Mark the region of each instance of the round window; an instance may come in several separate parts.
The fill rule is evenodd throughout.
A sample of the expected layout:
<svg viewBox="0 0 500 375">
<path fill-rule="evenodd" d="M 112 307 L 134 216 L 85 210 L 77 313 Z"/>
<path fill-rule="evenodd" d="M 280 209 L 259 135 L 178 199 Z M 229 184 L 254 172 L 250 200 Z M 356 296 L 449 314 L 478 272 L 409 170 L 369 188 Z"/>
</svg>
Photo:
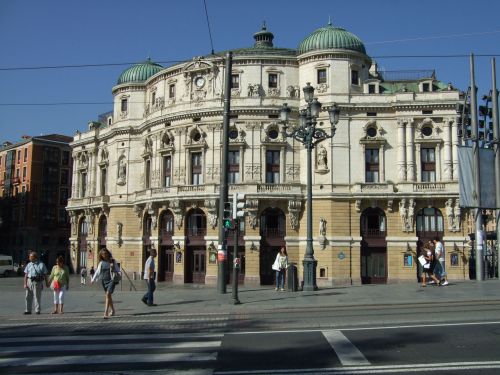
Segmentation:
<svg viewBox="0 0 500 375">
<path fill-rule="evenodd" d="M 422 133 L 424 136 L 428 136 L 432 135 L 433 130 L 432 127 L 427 126 L 422 128 Z"/>
<path fill-rule="evenodd" d="M 229 138 L 234 140 L 238 138 L 238 131 L 235 129 L 231 129 L 229 132 Z"/>
<path fill-rule="evenodd" d="M 201 136 L 199 132 L 195 132 L 197 133 L 194 133 L 192 139 L 196 142 L 198 142 L 201 138 Z"/>
<path fill-rule="evenodd" d="M 278 138 L 278 131 L 275 129 L 271 129 L 270 131 L 269 129 L 268 135 L 270 139 L 274 139 Z"/>
<path fill-rule="evenodd" d="M 367 134 L 367 136 L 371 137 L 375 137 L 377 134 L 377 129 L 375 127 L 372 127 L 368 128 L 366 132 Z"/>
</svg>

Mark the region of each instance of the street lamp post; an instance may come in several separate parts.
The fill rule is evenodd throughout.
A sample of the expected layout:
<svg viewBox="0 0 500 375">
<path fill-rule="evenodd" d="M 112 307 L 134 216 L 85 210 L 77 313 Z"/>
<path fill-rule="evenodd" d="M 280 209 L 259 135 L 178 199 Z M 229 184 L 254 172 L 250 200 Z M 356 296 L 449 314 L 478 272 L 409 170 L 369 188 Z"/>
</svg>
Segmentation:
<svg viewBox="0 0 500 375">
<path fill-rule="evenodd" d="M 314 96 L 314 89 L 308 82 L 303 89 L 304 94 L 304 98 L 307 104 L 306 108 L 299 111 L 299 124 L 289 129 L 288 125 L 289 117 L 291 110 L 285 102 L 280 111 L 280 118 L 284 125 L 284 135 L 289 138 L 293 138 L 305 146 L 307 153 L 307 227 L 306 250 L 303 261 L 303 291 L 312 291 L 317 290 L 316 279 L 316 268 L 317 262 L 314 258 L 313 242 L 312 237 L 312 151 L 318 143 L 334 136 L 339 118 L 340 111 L 334 103 L 328 110 L 331 126 L 329 134 L 324 129 L 317 127 L 317 119 L 321 111 L 322 104 Z"/>
</svg>

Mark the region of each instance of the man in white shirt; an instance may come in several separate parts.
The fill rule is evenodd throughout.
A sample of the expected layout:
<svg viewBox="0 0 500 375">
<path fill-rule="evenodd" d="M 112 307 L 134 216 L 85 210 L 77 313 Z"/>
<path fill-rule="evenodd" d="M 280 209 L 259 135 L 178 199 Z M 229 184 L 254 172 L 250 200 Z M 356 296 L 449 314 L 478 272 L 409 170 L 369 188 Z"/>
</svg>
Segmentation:
<svg viewBox="0 0 500 375">
<path fill-rule="evenodd" d="M 445 267 L 445 250 L 443 245 L 439 238 L 439 237 L 436 236 L 433 241 L 435 245 L 435 258 L 437 261 L 437 265 L 434 271 L 437 276 L 440 277 L 441 285 L 445 286 L 449 284 L 447 279 Z"/>
<path fill-rule="evenodd" d="M 144 269 L 144 278 L 147 284 L 147 293 L 142 297 L 141 301 L 149 306 L 157 306 L 153 301 L 153 294 L 156 288 L 155 279 L 155 264 L 154 259 L 157 255 L 156 249 L 150 249 L 150 255 L 146 261 Z"/>
</svg>

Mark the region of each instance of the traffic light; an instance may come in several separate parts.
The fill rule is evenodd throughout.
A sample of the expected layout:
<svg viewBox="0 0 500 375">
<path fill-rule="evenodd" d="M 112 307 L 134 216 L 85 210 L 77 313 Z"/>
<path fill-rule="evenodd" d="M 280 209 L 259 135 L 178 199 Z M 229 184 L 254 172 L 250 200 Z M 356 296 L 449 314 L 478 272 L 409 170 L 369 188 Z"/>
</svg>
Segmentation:
<svg viewBox="0 0 500 375">
<path fill-rule="evenodd" d="M 232 203 L 230 202 L 225 202 L 224 204 L 224 208 L 222 224 L 225 229 L 232 229 L 233 227 L 233 221 L 232 217 L 233 211 Z"/>
<path fill-rule="evenodd" d="M 232 214 L 233 219 L 242 218 L 244 217 L 246 213 L 245 208 L 246 208 L 245 201 L 245 194 L 243 193 L 235 193 L 233 196 L 233 216 Z"/>
</svg>

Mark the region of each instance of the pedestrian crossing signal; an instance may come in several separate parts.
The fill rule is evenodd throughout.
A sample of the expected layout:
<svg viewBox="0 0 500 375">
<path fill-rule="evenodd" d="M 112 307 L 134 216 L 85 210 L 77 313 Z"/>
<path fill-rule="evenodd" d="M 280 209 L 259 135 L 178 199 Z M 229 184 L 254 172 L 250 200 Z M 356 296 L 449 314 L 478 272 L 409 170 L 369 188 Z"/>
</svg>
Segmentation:
<svg viewBox="0 0 500 375">
<path fill-rule="evenodd" d="M 224 204 L 224 208 L 222 224 L 225 229 L 232 229 L 233 227 L 233 221 L 232 217 L 233 211 L 231 202 L 225 202 Z"/>
</svg>

